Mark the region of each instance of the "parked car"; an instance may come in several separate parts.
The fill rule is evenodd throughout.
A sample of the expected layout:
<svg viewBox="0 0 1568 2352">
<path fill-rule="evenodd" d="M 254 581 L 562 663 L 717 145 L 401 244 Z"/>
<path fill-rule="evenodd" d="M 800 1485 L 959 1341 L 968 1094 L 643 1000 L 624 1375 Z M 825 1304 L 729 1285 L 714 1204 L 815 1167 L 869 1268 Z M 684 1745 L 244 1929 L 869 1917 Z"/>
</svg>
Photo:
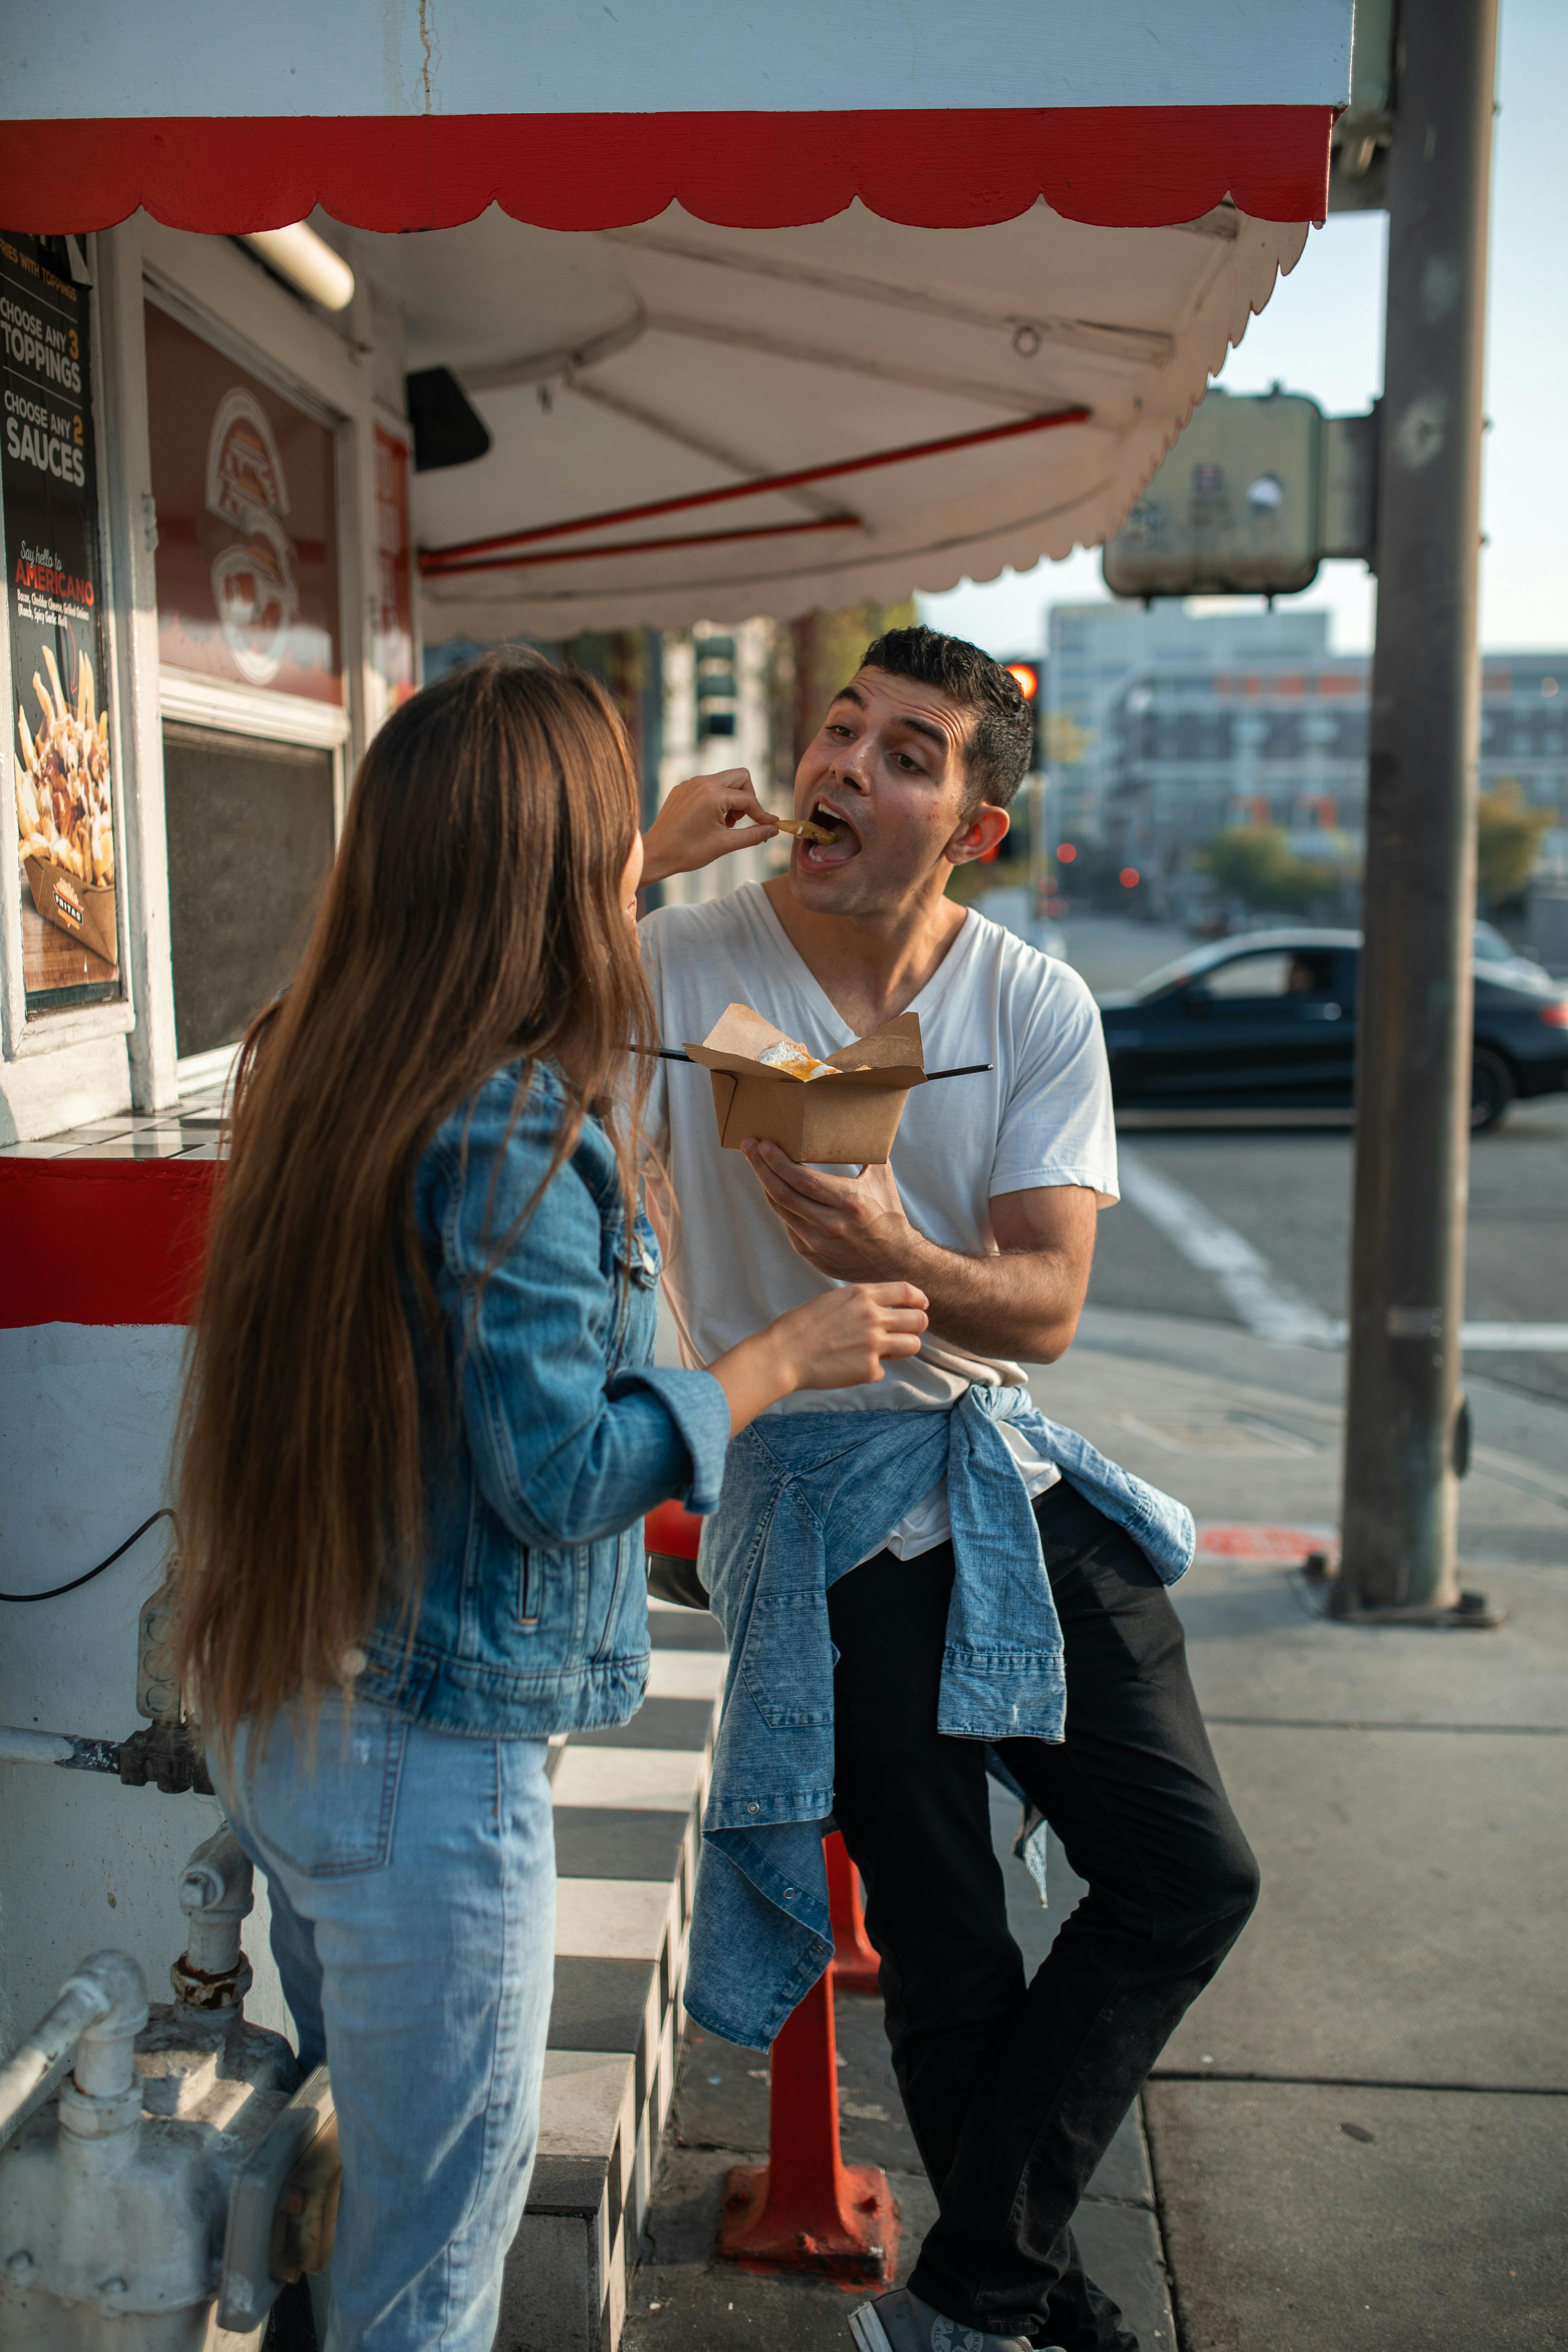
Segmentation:
<svg viewBox="0 0 1568 2352">
<path fill-rule="evenodd" d="M 1356 931 L 1302 928 L 1251 933 L 1201 948 L 1150 975 L 1137 989 L 1102 998 L 1101 1013 L 1118 1109 L 1310 1112 L 1352 1108 L 1357 990 L 1362 941 Z M 1568 1087 L 1568 992 L 1535 966 L 1491 945 L 1495 935 L 1477 944 L 1470 1125 L 1477 1134 L 1498 1125 L 1512 1102 Z"/>
</svg>

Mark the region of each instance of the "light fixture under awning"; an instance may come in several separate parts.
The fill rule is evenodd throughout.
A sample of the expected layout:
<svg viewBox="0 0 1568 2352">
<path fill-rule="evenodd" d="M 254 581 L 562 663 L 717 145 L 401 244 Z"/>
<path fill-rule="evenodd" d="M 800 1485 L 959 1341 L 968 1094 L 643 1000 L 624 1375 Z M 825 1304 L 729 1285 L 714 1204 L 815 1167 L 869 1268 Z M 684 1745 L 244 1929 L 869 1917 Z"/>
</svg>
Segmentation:
<svg viewBox="0 0 1568 2352">
<path fill-rule="evenodd" d="M 329 245 L 302 221 L 278 229 L 247 232 L 242 241 L 292 286 L 326 310 L 334 312 L 344 310 L 353 298 L 355 285 L 353 270 Z"/>
</svg>

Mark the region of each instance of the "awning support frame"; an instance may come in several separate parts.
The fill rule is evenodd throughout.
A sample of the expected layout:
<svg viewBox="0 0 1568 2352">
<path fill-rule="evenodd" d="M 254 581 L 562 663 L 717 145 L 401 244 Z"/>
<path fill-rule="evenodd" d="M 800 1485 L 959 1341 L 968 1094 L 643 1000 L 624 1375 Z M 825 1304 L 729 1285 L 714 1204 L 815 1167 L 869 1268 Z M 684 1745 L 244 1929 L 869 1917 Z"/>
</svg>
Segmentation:
<svg viewBox="0 0 1568 2352">
<path fill-rule="evenodd" d="M 756 497 L 1089 421 L 1091 410 L 1080 404 L 1000 425 L 663 499 L 421 551 L 419 561 L 422 576 L 437 579 L 454 570 L 479 568 L 470 560 L 552 539 Z M 767 526 L 723 536 L 761 537 L 776 530 L 830 526 L 837 519 L 828 518 L 817 526 Z M 584 553 L 634 552 L 624 547 L 585 550 Z"/>
</svg>

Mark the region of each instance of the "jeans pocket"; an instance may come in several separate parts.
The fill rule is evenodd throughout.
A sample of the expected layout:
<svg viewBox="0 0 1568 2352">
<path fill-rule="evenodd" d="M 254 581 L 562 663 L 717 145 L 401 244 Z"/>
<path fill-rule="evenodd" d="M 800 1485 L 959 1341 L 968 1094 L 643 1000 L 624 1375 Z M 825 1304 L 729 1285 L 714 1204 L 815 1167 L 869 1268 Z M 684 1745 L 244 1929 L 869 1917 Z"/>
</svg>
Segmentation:
<svg viewBox="0 0 1568 2352">
<path fill-rule="evenodd" d="M 325 1701 L 313 1730 L 302 1707 L 285 1708 L 272 1722 L 264 1743 L 249 1731 L 243 1757 L 236 1753 L 235 1790 L 238 1817 L 264 1851 L 310 1878 L 361 1874 L 383 1868 L 390 1859 L 400 1775 L 408 1727 L 381 1708 L 334 1698 Z"/>
<path fill-rule="evenodd" d="M 751 1696 L 769 1729 L 826 1726 L 833 1721 L 832 1653 L 826 1591 L 818 1590 L 778 1594 L 757 1599 L 749 1636 L 742 1648 L 742 1675 Z M 768 1671 L 765 1681 L 754 1661 L 766 1656 Z"/>
</svg>

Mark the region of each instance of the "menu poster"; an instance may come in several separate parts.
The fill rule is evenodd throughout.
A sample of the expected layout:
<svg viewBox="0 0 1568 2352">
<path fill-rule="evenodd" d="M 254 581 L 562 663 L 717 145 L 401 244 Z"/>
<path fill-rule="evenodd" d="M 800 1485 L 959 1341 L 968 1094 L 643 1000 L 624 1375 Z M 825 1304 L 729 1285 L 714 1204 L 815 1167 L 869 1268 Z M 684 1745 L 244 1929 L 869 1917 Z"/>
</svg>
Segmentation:
<svg viewBox="0 0 1568 2352">
<path fill-rule="evenodd" d="M 29 1013 L 119 994 L 111 752 L 107 715 L 107 664 L 89 355 L 89 288 L 77 280 L 67 239 L 0 232 L 0 349 L 3 352 L 4 441 L 0 441 L 0 486 L 14 712 L 7 727 L 18 828 L 25 990 Z"/>
</svg>

